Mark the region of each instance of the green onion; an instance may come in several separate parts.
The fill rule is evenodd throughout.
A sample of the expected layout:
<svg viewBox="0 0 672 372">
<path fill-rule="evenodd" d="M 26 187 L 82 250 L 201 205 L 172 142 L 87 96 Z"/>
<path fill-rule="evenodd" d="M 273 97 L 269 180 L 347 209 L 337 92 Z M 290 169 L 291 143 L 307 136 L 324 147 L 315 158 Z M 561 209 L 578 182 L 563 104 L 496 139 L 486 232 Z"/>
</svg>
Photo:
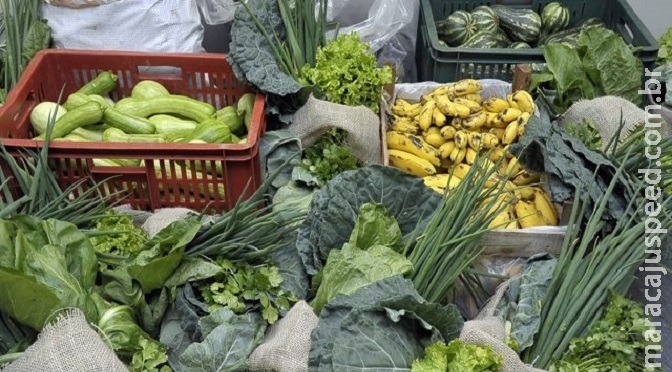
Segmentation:
<svg viewBox="0 0 672 372">
<path fill-rule="evenodd" d="M 495 173 L 496 166 L 485 171 L 481 165 L 482 159 L 478 158 L 467 174 L 455 189 L 445 193 L 442 204 L 433 215 L 421 236 L 417 237 L 417 242 L 407 245 L 405 253 L 413 264 L 414 270 L 411 278 L 418 293 L 430 302 L 441 302 L 455 285 L 457 281 L 480 255 L 482 248 L 479 242 L 484 233 L 490 230 L 489 225 L 498 214 L 504 210 L 506 203 L 497 204 L 499 198 L 505 191 L 503 182 L 498 187 L 486 188 L 484 183 Z M 473 278 L 468 275 L 463 277 L 463 282 L 468 286 L 470 291 L 475 291 Z M 484 190 L 482 193 L 473 190 Z"/>
</svg>

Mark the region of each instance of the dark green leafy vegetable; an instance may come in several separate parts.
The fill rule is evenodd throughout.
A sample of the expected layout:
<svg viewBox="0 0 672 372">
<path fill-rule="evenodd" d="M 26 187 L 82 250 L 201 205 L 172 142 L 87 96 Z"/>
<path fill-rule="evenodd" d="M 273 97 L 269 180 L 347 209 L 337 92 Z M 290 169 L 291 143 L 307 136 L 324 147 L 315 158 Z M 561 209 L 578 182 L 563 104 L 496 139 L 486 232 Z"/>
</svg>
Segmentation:
<svg viewBox="0 0 672 372">
<path fill-rule="evenodd" d="M 334 128 L 332 128 L 318 139 L 312 146 L 307 147 L 304 151 L 304 156 L 300 166 L 313 176 L 314 176 L 317 182 L 317 186 L 322 187 L 329 181 L 342 172 L 349 170 L 357 169 L 359 165 L 358 159 L 353 155 L 352 150 L 347 144 L 347 133 Z"/>
<path fill-rule="evenodd" d="M 618 96 L 627 99 L 637 105 L 641 105 L 642 97 L 638 92 L 641 87 L 643 69 L 641 60 L 634 54 L 633 50 L 619 35 L 604 27 L 589 27 L 581 30 L 578 40 L 579 48 L 572 48 L 562 43 L 549 43 L 543 47 L 544 55 L 549 72 L 538 74 L 533 74 L 532 83 L 532 90 L 541 87 L 551 101 L 556 114 L 561 114 L 573 103 L 582 99 L 588 99 L 608 95 Z"/>
<path fill-rule="evenodd" d="M 199 320 L 199 325 L 203 331 L 204 341 L 189 345 L 179 358 L 179 370 L 195 372 L 228 371 L 239 371 L 246 370 L 248 356 L 262 340 L 266 327 L 266 323 L 257 313 L 249 313 L 238 316 L 228 309 L 220 309 L 212 314 Z"/>
<path fill-rule="evenodd" d="M 426 221 L 441 202 L 441 198 L 437 193 L 426 187 L 421 179 L 411 176 L 396 168 L 372 165 L 355 170 L 341 173 L 314 195 L 311 210 L 299 229 L 299 235 L 296 242 L 296 246 L 306 271 L 310 275 L 315 275 L 322 267 L 332 249 L 342 247 L 344 243 L 348 242 L 355 225 L 361 206 L 366 203 L 378 203 L 384 206 L 387 211 L 397 222 L 406 242 L 416 228 L 423 228 Z"/>
<path fill-rule="evenodd" d="M 465 343 L 459 339 L 451 340 L 448 344 L 441 342 L 435 343 L 425 348 L 424 358 L 413 361 L 411 372 L 498 372 L 502 370 L 502 364 L 503 360 L 501 356 L 497 355 L 491 347 L 487 345 L 483 347 Z"/>
<path fill-rule="evenodd" d="M 392 276 L 363 287 L 350 295 L 338 295 L 327 304 L 321 311 L 318 325 L 311 335 L 311 348 L 309 356 L 309 367 L 310 371 L 365 370 L 408 370 L 414 360 L 422 355 L 423 343 L 442 341 L 448 342 L 459 335 L 463 322 L 456 307 L 450 305 L 446 308 L 427 302 L 415 291 L 411 282 L 399 276 Z"/>
<path fill-rule="evenodd" d="M 56 315 L 59 310 L 69 307 L 81 309 L 89 321 L 97 320 L 98 314 L 89 292 L 96 282 L 97 270 L 97 262 L 94 249 L 86 236 L 73 224 L 56 220 L 41 220 L 30 216 L 20 215 L 10 219 L 0 220 L 0 231 L 7 233 L 0 241 L 0 295 L 0 309 L 21 323 L 39 331 L 51 317 Z"/>
<path fill-rule="evenodd" d="M 320 88 L 325 95 L 328 101 L 345 105 L 354 106 L 362 105 L 369 108 L 375 113 L 379 113 L 379 105 L 383 86 L 392 82 L 392 72 L 389 66 L 378 67 L 376 57 L 370 50 L 370 46 L 361 40 L 356 33 L 341 35 L 318 50 L 314 67 L 306 65 L 302 71 L 303 75 L 308 82 Z"/>
<path fill-rule="evenodd" d="M 277 267 L 266 265 L 259 265 L 253 266 L 246 264 L 234 264 L 224 259 L 220 259 L 216 262 L 222 269 L 222 273 L 206 281 L 198 283 L 198 288 L 208 307 L 208 311 L 212 313 L 218 309 L 225 307 L 238 314 L 244 313 L 259 308 L 263 319 L 272 324 L 277 321 L 281 312 L 288 311 L 292 304 L 298 300 L 290 294 L 284 292 L 280 286 L 283 280 Z"/>
<path fill-rule="evenodd" d="M 173 222 L 161 231 L 145 244 L 142 251 L 127 268 L 128 272 L 133 279 L 138 281 L 145 292 L 163 287 L 165 283 L 179 265 L 186 247 L 192 240 L 201 227 L 200 220 L 196 217 L 192 216 L 185 219 L 178 220 Z"/>
<path fill-rule="evenodd" d="M 580 140 L 585 144 L 587 148 L 593 151 L 600 151 L 602 147 L 602 139 L 600 135 L 595 126 L 594 122 L 584 119 L 579 123 L 566 123 L 565 128 L 569 134 L 576 138 Z"/>
<path fill-rule="evenodd" d="M 619 372 L 634 371 L 653 372 L 655 368 L 645 368 L 643 364 L 646 355 L 645 348 L 652 343 L 645 341 L 644 334 L 653 328 L 646 326 L 647 321 L 642 305 L 619 295 L 612 295 L 608 305 L 601 319 L 594 323 L 587 335 L 583 337 L 574 339 L 570 342 L 569 348 L 559 361 L 555 361 L 549 371 L 554 372 L 571 372 L 575 371 L 608 372 L 614 371 Z"/>
</svg>

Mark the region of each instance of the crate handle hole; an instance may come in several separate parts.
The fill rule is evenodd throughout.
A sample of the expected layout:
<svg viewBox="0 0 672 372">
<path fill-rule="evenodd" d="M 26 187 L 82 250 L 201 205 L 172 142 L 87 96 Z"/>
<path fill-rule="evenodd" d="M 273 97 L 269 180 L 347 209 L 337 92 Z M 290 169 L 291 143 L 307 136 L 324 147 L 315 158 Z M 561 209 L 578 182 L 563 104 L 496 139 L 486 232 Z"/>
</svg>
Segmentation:
<svg viewBox="0 0 672 372">
<path fill-rule="evenodd" d="M 182 68 L 175 66 L 137 66 L 138 77 L 140 80 L 163 79 L 182 79 Z"/>
</svg>

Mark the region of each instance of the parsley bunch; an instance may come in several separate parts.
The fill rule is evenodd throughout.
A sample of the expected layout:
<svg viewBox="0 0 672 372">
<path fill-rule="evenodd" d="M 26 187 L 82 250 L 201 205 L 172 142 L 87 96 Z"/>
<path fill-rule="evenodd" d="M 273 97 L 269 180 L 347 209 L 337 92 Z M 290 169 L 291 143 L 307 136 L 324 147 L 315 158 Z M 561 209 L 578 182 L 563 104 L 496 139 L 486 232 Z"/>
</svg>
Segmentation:
<svg viewBox="0 0 672 372">
<path fill-rule="evenodd" d="M 198 288 L 210 312 L 225 306 L 235 313 L 240 314 L 260 307 L 262 318 L 272 325 L 279 319 L 279 312 L 289 310 L 292 304 L 298 301 L 293 295 L 284 291 L 280 288 L 282 278 L 277 267 L 266 265 L 235 264 L 225 259 L 220 259 L 216 261 L 223 269 L 223 274 L 214 278 L 215 282 L 209 281 L 201 283 Z"/>
</svg>

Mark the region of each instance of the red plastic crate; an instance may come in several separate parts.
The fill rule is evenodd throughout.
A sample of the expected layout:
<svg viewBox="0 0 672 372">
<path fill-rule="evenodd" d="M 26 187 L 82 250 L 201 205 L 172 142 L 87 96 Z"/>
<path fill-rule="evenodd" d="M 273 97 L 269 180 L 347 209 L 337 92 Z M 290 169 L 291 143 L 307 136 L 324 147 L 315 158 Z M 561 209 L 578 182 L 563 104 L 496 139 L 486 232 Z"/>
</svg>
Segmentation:
<svg viewBox="0 0 672 372">
<path fill-rule="evenodd" d="M 51 141 L 49 151 L 50 164 L 63 188 L 89 176 L 96 181 L 107 180 L 104 194 L 122 191 L 126 201 L 138 209 L 150 210 L 179 206 L 201 211 L 216 212 L 231 209 L 249 184 L 245 197 L 249 196 L 262 182 L 259 161 L 259 138 L 265 133 L 264 95 L 257 92 L 247 144 L 140 144 L 93 142 L 89 143 Z M 43 143 L 31 139 L 34 135 L 29 119 L 32 108 L 41 101 L 56 101 L 65 83 L 63 98 L 105 70 L 118 75 L 118 86 L 110 95 L 115 101 L 130 95 L 132 88 L 138 81 L 150 79 L 161 83 L 172 93 L 185 95 L 212 104 L 218 109 L 236 102 L 241 95 L 249 91 L 247 86 L 237 81 L 225 55 L 212 53 L 194 54 L 169 54 L 115 51 L 60 50 L 51 49 L 39 52 L 26 68 L 18 84 L 9 94 L 5 104 L 0 110 L 0 140 L 10 153 L 17 156 L 23 148 L 41 148 Z M 92 159 L 141 159 L 145 164 L 135 167 L 94 166 Z M 211 169 L 221 165 L 222 174 L 203 173 L 203 177 L 197 177 L 196 164 Z M 223 185 L 226 195 L 221 195 L 218 191 Z M 182 177 L 174 177 L 176 170 Z"/>
</svg>

